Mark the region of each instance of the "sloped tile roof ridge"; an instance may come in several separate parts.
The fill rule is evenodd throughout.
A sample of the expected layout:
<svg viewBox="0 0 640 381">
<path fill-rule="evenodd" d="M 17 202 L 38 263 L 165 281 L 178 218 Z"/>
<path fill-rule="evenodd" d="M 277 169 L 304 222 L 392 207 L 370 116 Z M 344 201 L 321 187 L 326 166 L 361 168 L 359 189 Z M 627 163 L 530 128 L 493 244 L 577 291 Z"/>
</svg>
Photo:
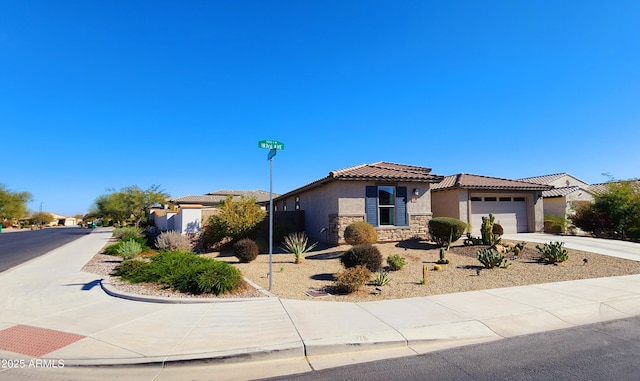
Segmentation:
<svg viewBox="0 0 640 381">
<path fill-rule="evenodd" d="M 432 169 L 431 168 L 411 165 L 395 163 L 389 162 L 382 161 L 370 164 L 369 166 L 403 171 L 410 172 L 417 172 L 422 174 L 426 173 L 430 173 Z"/>
<path fill-rule="evenodd" d="M 356 165 L 349 167 L 337 170 L 330 171 L 329 176 L 333 177 L 337 176 L 346 172 L 349 172 L 356 169 L 362 168 L 367 166 L 367 164 L 358 164 L 360 165 Z"/>
<path fill-rule="evenodd" d="M 207 195 L 239 195 L 253 193 L 268 193 L 267 191 L 261 190 L 237 190 L 221 189 L 216 191 L 207 193 Z"/>
<path fill-rule="evenodd" d="M 527 182 L 545 184 L 555 180 L 563 176 L 565 176 L 569 175 L 568 173 L 564 172 L 562 173 L 536 176 L 518 179 L 519 181 L 523 181 Z"/>
<path fill-rule="evenodd" d="M 405 165 L 387 162 L 375 162 L 377 163 L 359 165 L 328 173 L 330 178 L 339 179 L 398 179 L 425 180 L 430 181 L 437 180 L 441 180 L 442 176 L 430 174 L 431 168 Z"/>
<path fill-rule="evenodd" d="M 514 186 L 521 186 L 521 188 L 526 188 L 542 190 L 551 189 L 548 185 L 517 180 L 482 175 L 463 173 L 447 176 L 443 181 L 438 184 L 434 184 L 433 189 L 441 189 L 457 187 L 467 187 L 490 188 L 498 189 L 501 188 L 508 188 Z"/>
<path fill-rule="evenodd" d="M 570 187 L 565 187 L 555 188 L 548 190 L 543 191 L 542 193 L 543 197 L 558 197 L 565 196 L 571 193 L 580 189 L 582 189 L 578 186 L 568 186 Z"/>
</svg>

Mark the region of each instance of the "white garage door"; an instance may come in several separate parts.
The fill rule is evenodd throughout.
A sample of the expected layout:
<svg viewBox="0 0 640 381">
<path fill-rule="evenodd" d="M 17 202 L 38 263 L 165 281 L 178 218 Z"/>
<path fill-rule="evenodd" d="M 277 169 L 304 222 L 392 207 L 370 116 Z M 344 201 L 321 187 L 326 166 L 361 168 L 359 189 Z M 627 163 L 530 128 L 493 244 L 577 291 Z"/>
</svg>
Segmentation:
<svg viewBox="0 0 640 381">
<path fill-rule="evenodd" d="M 526 208 L 526 203 L 524 197 L 508 197 L 472 197 L 471 207 L 472 217 L 472 232 L 475 237 L 481 235 L 482 217 L 488 216 L 491 212 L 495 217 L 495 222 L 500 224 L 503 227 L 504 233 L 514 233 L 527 232 L 528 228 Z"/>
</svg>

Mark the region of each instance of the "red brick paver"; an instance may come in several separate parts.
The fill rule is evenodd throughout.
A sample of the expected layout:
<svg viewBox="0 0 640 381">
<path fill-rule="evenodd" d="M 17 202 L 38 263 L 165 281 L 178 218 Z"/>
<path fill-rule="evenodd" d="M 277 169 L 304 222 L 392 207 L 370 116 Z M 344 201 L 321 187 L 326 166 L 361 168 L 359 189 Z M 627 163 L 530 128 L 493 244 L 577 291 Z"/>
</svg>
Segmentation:
<svg viewBox="0 0 640 381">
<path fill-rule="evenodd" d="M 53 330 L 23 325 L 17 325 L 0 331 L 0 350 L 9 351 L 33 357 L 40 357 L 46 354 L 62 348 L 86 337 L 85 336 Z"/>
</svg>

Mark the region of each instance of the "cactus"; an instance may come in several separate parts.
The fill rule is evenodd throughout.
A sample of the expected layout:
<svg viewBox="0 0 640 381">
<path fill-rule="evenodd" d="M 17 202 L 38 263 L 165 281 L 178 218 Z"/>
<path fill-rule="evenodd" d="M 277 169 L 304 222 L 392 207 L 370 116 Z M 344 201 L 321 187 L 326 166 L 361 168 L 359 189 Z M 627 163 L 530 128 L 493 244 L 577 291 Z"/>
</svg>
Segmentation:
<svg viewBox="0 0 640 381">
<path fill-rule="evenodd" d="M 565 242 L 551 242 L 542 246 L 536 244 L 536 247 L 540 253 L 541 259 L 554 264 L 568 260 L 568 252 L 563 246 Z"/>
<path fill-rule="evenodd" d="M 476 255 L 478 260 L 483 264 L 485 268 L 490 269 L 497 267 L 507 268 L 512 264 L 504 258 L 503 254 L 491 248 L 484 248 L 477 251 Z"/>
<path fill-rule="evenodd" d="M 446 251 L 444 248 L 440 248 L 439 257 L 440 259 L 435 263 L 440 264 L 448 264 L 449 262 L 448 258 L 447 260 L 446 257 Z"/>
<path fill-rule="evenodd" d="M 482 217 L 482 223 L 481 232 L 483 244 L 488 245 L 492 247 L 499 243 L 501 239 L 497 235 L 493 233 L 493 230 L 495 222 L 495 216 L 490 213 L 488 217 Z"/>
</svg>

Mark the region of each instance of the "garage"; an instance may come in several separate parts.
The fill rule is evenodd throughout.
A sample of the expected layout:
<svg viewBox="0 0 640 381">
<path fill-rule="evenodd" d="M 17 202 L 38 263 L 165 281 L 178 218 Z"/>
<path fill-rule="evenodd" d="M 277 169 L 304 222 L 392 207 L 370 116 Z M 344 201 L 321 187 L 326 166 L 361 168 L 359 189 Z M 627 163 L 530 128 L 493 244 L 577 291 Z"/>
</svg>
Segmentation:
<svg viewBox="0 0 640 381">
<path fill-rule="evenodd" d="M 491 212 L 495 217 L 495 222 L 499 224 L 503 227 L 504 233 L 510 234 L 515 233 L 528 232 L 527 211 L 525 198 L 516 196 L 471 196 L 471 215 L 472 233 L 475 235 L 481 235 L 482 217 L 488 216 Z"/>
<path fill-rule="evenodd" d="M 544 226 L 543 203 L 542 192 L 552 188 L 546 185 L 514 180 L 462 173 L 445 177 L 442 182 L 432 185 L 432 209 L 434 217 L 452 217 L 462 220 L 471 226 L 471 233 L 475 236 L 481 236 L 482 217 L 487 216 L 491 213 L 495 216 L 495 221 L 503 227 L 504 232 L 509 234 L 542 231 Z"/>
</svg>

